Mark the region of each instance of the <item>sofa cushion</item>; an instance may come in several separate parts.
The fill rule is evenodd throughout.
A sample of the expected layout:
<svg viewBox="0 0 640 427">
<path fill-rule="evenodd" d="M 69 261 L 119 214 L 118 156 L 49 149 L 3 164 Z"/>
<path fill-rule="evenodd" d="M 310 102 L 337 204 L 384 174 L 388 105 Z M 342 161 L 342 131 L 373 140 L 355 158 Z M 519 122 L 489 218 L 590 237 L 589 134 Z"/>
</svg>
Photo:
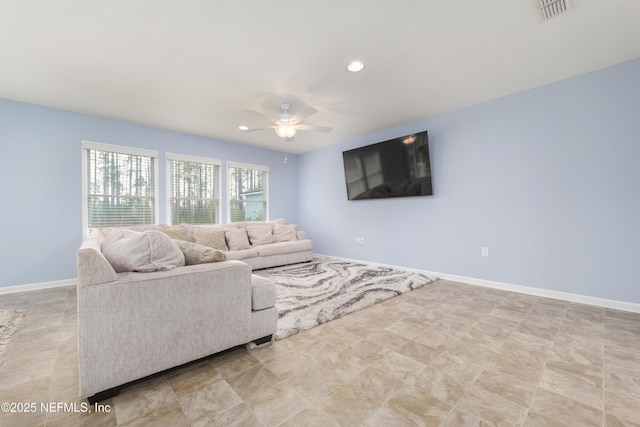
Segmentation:
<svg viewBox="0 0 640 427">
<path fill-rule="evenodd" d="M 275 241 L 278 242 L 293 241 L 297 240 L 297 225 L 293 224 L 287 225 L 279 224 L 275 224 L 273 233 Z"/>
<path fill-rule="evenodd" d="M 280 242 L 258 247 L 257 248 L 259 256 L 265 256 L 286 254 L 298 252 L 303 252 L 312 250 L 312 242 L 309 240 L 295 240 L 297 241 L 285 242 Z"/>
<path fill-rule="evenodd" d="M 185 259 L 183 253 L 170 237 L 160 231 L 152 230 L 139 233 L 129 230 L 116 230 L 110 230 L 102 244 L 102 253 L 111 264 L 117 273 L 130 271 L 145 272 L 163 270 L 168 270 L 185 264 Z"/>
<path fill-rule="evenodd" d="M 246 229 L 250 242 L 252 246 L 257 246 L 276 242 L 274 236 L 272 233 L 272 229 L 270 224 L 257 224 L 255 225 L 247 225 Z"/>
<path fill-rule="evenodd" d="M 259 256 L 258 249 L 256 248 L 251 248 L 247 249 L 227 252 L 226 255 L 228 260 L 240 260 L 257 257 Z"/>
<path fill-rule="evenodd" d="M 176 240 L 189 241 L 188 228 L 184 225 L 167 225 L 169 226 L 159 227 L 158 229 L 169 236 L 172 239 Z"/>
<path fill-rule="evenodd" d="M 104 234 L 104 238 L 101 244 L 101 249 L 104 255 L 104 249 L 109 246 L 114 242 L 121 239 L 125 238 L 129 238 L 140 234 L 141 232 L 128 229 L 108 228 L 100 231 Z"/>
<path fill-rule="evenodd" d="M 186 265 L 202 264 L 207 263 L 222 261 L 226 260 L 226 256 L 225 252 L 215 249 L 211 247 L 192 242 L 189 242 L 181 240 L 174 240 L 174 241 L 184 254 Z"/>
<path fill-rule="evenodd" d="M 273 231 L 274 228 L 276 224 L 285 225 L 286 223 L 285 219 L 281 218 L 277 218 L 279 219 L 275 219 L 267 221 L 265 223 L 270 225 Z"/>
<path fill-rule="evenodd" d="M 228 249 L 225 237 L 225 231 L 221 228 L 215 227 L 193 227 L 192 234 L 193 242 L 203 245 L 208 246 L 215 249 L 226 251 Z"/>
<path fill-rule="evenodd" d="M 257 311 L 275 306 L 277 298 L 276 287 L 274 282 L 267 278 L 252 274 L 251 284 L 252 292 L 252 310 Z"/>
<path fill-rule="evenodd" d="M 242 250 L 251 248 L 248 238 L 247 233 L 245 229 L 229 229 L 224 231 L 226 240 L 229 250 L 234 251 Z"/>
</svg>

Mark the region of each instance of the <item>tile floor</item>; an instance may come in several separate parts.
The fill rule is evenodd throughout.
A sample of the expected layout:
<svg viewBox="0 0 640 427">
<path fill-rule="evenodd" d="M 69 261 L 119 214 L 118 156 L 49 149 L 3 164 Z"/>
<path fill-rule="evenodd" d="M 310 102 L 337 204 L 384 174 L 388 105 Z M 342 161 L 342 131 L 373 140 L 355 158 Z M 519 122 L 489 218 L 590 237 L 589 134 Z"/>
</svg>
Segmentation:
<svg viewBox="0 0 640 427">
<path fill-rule="evenodd" d="M 58 411 L 42 411 L 40 407 L 33 413 L 0 413 L 0 425 L 5 426 L 338 426 L 593 426 L 640 426 L 640 314 L 612 310 L 440 280 L 430 285 L 286 339 L 251 350 L 238 348 L 132 385 L 115 398 L 102 402 L 110 412 L 85 413 L 77 396 L 76 311 L 75 287 L 68 287 L 0 296 L 0 308 L 27 309 L 26 317 L 0 363 L 0 402 L 45 402 Z M 55 406 L 60 402 L 68 404 L 68 408 Z"/>
</svg>

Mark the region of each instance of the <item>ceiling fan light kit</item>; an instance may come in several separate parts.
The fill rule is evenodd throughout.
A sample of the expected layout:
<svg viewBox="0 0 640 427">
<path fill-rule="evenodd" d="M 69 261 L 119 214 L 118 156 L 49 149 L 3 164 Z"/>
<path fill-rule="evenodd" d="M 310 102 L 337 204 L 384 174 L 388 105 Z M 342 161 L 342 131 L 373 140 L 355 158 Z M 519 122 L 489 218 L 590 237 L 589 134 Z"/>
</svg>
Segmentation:
<svg viewBox="0 0 640 427">
<path fill-rule="evenodd" d="M 263 117 L 272 122 L 273 126 L 251 129 L 244 125 L 238 127 L 241 131 L 250 132 L 268 129 L 274 129 L 277 135 L 287 141 L 292 141 L 298 130 L 306 130 L 325 132 L 329 132 L 333 129 L 328 127 L 304 124 L 301 122 L 318 111 L 313 108 L 308 106 L 302 111 L 295 115 L 288 113 L 290 105 L 284 101 L 281 105 L 282 113 L 277 115 L 274 119 L 269 118 L 262 114 L 252 110 L 244 110 L 250 113 Z"/>
<path fill-rule="evenodd" d="M 283 102 L 281 106 L 283 113 L 276 116 L 276 125 L 275 130 L 276 134 L 286 140 L 290 140 L 294 137 L 297 132 L 297 130 L 294 124 L 289 124 L 294 115 L 289 114 L 288 111 L 291 106 L 287 103 Z"/>
<path fill-rule="evenodd" d="M 279 124 L 275 129 L 276 134 L 281 137 L 287 139 L 293 138 L 297 132 L 296 128 L 287 124 Z"/>
</svg>

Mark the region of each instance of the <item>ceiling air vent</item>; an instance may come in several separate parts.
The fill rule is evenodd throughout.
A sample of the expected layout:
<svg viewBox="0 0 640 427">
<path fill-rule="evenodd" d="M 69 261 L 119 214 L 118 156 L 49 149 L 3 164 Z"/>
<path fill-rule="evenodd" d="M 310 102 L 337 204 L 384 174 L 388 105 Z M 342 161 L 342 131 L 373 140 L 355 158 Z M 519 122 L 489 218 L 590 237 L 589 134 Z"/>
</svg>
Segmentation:
<svg viewBox="0 0 640 427">
<path fill-rule="evenodd" d="M 569 0 L 539 0 L 540 10 L 544 19 L 546 20 L 566 12 L 569 8 Z"/>
</svg>

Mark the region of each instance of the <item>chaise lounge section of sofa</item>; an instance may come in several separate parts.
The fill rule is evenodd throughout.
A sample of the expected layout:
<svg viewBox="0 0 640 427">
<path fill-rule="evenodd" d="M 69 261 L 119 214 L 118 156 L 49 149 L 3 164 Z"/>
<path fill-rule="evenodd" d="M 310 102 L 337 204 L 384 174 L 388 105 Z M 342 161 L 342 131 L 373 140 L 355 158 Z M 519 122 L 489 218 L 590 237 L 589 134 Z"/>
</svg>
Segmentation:
<svg viewBox="0 0 640 427">
<path fill-rule="evenodd" d="M 282 223 L 256 223 L 219 226 L 160 226 L 135 230 L 93 230 L 77 252 L 78 292 L 78 339 L 80 396 L 92 403 L 114 396 L 124 384 L 246 343 L 270 341 L 277 328 L 276 293 L 275 285 L 269 280 L 253 274 L 251 269 L 311 260 L 311 243 L 304 234 Z M 224 232 L 226 251 L 202 244 L 220 237 L 219 231 Z M 246 234 L 250 248 L 239 249 L 232 234 L 244 241 L 242 233 Z M 137 245 L 133 253 L 124 257 L 117 253 L 132 243 Z M 275 235 L 285 232 L 289 237 Z M 111 245 L 107 251 L 105 240 Z"/>
</svg>

